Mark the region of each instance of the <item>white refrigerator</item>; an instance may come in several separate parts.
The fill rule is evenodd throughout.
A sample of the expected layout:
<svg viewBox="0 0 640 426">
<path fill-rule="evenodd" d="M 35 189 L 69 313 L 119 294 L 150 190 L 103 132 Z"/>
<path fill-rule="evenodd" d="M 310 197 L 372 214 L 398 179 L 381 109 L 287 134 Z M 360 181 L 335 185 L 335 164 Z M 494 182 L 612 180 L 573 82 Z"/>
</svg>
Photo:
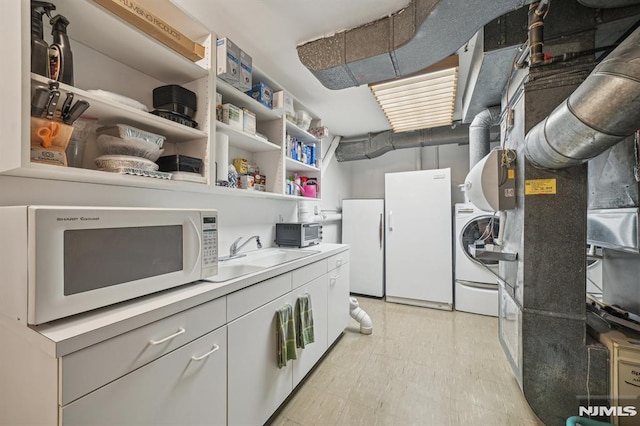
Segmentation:
<svg viewBox="0 0 640 426">
<path fill-rule="evenodd" d="M 452 218 L 451 187 L 450 169 L 443 169 L 393 173 L 386 173 L 385 178 L 385 214 L 386 220 L 385 269 L 386 301 L 449 310 L 453 308 Z"/>
<path fill-rule="evenodd" d="M 350 245 L 350 292 L 365 295 L 379 297 L 384 296 L 384 199 L 348 199 L 342 201 L 342 242 Z"/>
</svg>

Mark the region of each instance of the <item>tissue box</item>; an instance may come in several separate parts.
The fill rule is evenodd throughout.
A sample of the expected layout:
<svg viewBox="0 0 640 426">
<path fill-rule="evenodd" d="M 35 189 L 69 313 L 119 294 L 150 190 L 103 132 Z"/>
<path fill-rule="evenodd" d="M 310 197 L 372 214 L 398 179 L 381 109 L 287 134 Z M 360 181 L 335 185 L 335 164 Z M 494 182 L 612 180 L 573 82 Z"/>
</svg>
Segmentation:
<svg viewBox="0 0 640 426">
<path fill-rule="evenodd" d="M 240 66 L 239 89 L 244 92 L 251 90 L 252 86 L 252 57 L 242 50 L 240 50 Z"/>
<path fill-rule="evenodd" d="M 307 112 L 303 110 L 298 110 L 300 111 L 296 111 L 296 124 L 301 128 L 306 131 L 310 126 L 312 118 L 311 117 Z"/>
<path fill-rule="evenodd" d="M 240 48 L 227 38 L 222 38 L 217 40 L 216 46 L 217 60 L 217 76 L 234 87 L 239 88 L 240 84 Z"/>
<path fill-rule="evenodd" d="M 293 98 L 287 91 L 281 90 L 283 91 L 273 92 L 273 99 L 272 103 L 273 109 L 282 109 L 285 114 L 290 117 L 295 117 L 295 112 L 294 107 Z"/>
<path fill-rule="evenodd" d="M 265 106 L 270 109 L 272 108 L 272 92 L 269 86 L 261 82 L 260 82 L 253 85 L 251 90 L 247 91 L 246 94 L 247 94 Z"/>
<path fill-rule="evenodd" d="M 253 135 L 255 135 L 256 131 L 256 115 L 252 112 L 247 109 L 243 108 L 243 131 Z"/>
<path fill-rule="evenodd" d="M 243 111 L 238 107 L 232 104 L 222 104 L 222 122 L 230 126 L 239 130 L 243 130 Z"/>
</svg>

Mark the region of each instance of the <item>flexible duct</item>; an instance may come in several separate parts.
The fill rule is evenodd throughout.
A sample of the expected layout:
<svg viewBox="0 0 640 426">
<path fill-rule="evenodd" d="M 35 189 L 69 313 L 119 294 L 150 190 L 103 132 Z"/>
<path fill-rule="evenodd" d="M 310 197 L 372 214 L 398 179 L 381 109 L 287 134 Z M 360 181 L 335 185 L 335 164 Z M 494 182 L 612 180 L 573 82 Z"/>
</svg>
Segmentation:
<svg viewBox="0 0 640 426">
<path fill-rule="evenodd" d="M 469 125 L 463 124 L 454 127 L 446 126 L 428 129 L 423 129 L 409 132 L 397 133 L 390 131 L 351 137 L 342 139 L 336 150 L 335 155 L 338 162 L 370 159 L 375 158 L 395 149 L 411 148 L 449 144 L 468 144 L 469 132 Z M 490 133 L 490 141 L 499 140 L 499 131 Z"/>
<path fill-rule="evenodd" d="M 526 157 L 536 166 L 541 168 L 558 169 L 580 164 L 586 162 L 632 134 L 640 127 L 640 28 L 637 29 L 602 61 L 576 90 L 545 119 L 532 128 L 526 136 L 524 149 Z"/>
<path fill-rule="evenodd" d="M 359 306 L 357 299 L 351 297 L 349 298 L 350 304 L 350 316 L 357 321 L 360 325 L 360 334 L 370 335 L 373 331 L 373 327 L 371 319 L 367 313 L 361 308 Z"/>
<path fill-rule="evenodd" d="M 491 134 L 491 127 L 498 123 L 501 110 L 499 106 L 495 106 L 486 109 L 476 115 L 469 126 L 469 170 L 490 152 Z"/>
</svg>

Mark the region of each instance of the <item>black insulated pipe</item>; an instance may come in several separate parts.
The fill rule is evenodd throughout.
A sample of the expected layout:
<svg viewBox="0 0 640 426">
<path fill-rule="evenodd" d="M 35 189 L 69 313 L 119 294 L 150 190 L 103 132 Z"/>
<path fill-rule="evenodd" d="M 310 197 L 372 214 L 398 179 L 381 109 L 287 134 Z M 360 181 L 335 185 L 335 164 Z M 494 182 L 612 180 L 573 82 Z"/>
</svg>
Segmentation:
<svg viewBox="0 0 640 426">
<path fill-rule="evenodd" d="M 548 6 L 548 1 L 543 1 L 530 4 L 528 14 L 528 39 L 530 54 L 530 65 L 534 66 L 540 63 L 544 60 L 543 43 L 544 16 L 546 13 Z"/>
</svg>

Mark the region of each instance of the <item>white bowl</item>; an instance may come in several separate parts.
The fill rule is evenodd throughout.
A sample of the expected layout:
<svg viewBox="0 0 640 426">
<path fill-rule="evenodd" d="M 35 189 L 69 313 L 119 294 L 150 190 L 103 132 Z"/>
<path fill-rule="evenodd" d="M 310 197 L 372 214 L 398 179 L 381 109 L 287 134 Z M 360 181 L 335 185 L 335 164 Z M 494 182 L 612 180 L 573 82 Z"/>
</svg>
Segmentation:
<svg viewBox="0 0 640 426">
<path fill-rule="evenodd" d="M 122 168 L 131 168 L 152 171 L 157 171 L 159 167 L 157 164 L 150 160 L 134 156 L 116 155 L 103 155 L 96 158 L 95 162 L 98 168 L 101 169 L 110 170 Z"/>
<path fill-rule="evenodd" d="M 156 161 L 164 151 L 157 144 L 140 139 L 134 138 L 122 139 L 117 137 L 106 135 L 99 135 L 97 138 L 97 144 L 99 149 L 103 154 L 114 155 L 121 155 L 139 157 L 153 161 Z"/>
</svg>

